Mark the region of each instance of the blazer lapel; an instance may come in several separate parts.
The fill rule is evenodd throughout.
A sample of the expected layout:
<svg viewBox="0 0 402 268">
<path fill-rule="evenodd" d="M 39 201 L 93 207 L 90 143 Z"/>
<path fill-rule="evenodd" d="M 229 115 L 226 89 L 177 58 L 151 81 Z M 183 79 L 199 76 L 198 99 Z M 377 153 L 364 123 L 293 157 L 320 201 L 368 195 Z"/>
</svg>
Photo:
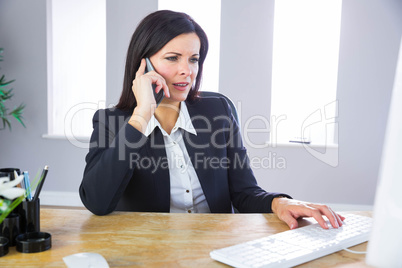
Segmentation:
<svg viewBox="0 0 402 268">
<path fill-rule="evenodd" d="M 155 188 L 157 192 L 158 200 L 158 207 L 162 207 L 164 212 L 170 212 L 170 178 L 166 153 L 162 132 L 159 128 L 155 128 L 153 132 L 149 137 L 149 143 L 148 154 L 153 161 L 152 170 L 150 171 L 155 171 L 152 175 L 153 179 L 155 183 Z"/>
<path fill-rule="evenodd" d="M 210 193 L 213 191 L 215 182 L 215 173 L 213 169 L 208 167 L 204 168 L 204 165 L 206 158 L 214 156 L 211 154 L 210 143 L 211 133 L 207 131 L 201 131 L 209 128 L 208 125 L 211 122 L 205 122 L 205 116 L 197 118 L 198 114 L 194 105 L 187 105 L 188 110 L 194 127 L 197 131 L 197 135 L 191 134 L 186 131 L 183 137 L 188 153 L 193 165 L 196 172 L 211 212 L 216 211 L 215 208 L 216 202 L 213 197 Z M 211 120 L 208 117 L 207 120 Z"/>
</svg>

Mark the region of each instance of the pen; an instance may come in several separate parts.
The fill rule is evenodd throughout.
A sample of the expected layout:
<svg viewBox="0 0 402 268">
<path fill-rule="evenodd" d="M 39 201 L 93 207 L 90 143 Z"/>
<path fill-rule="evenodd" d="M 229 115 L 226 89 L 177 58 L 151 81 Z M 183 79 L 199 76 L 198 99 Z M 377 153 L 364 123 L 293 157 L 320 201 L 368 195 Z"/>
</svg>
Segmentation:
<svg viewBox="0 0 402 268">
<path fill-rule="evenodd" d="M 37 200 L 39 196 L 44 183 L 46 177 L 48 172 L 48 166 L 45 166 L 43 170 L 41 175 L 39 184 L 35 192 L 35 194 L 33 200 L 34 201 L 36 201 Z"/>
<path fill-rule="evenodd" d="M 30 183 L 28 170 L 23 172 L 24 176 L 24 184 L 27 196 L 26 195 L 27 201 L 31 201 L 32 199 Z"/>
</svg>

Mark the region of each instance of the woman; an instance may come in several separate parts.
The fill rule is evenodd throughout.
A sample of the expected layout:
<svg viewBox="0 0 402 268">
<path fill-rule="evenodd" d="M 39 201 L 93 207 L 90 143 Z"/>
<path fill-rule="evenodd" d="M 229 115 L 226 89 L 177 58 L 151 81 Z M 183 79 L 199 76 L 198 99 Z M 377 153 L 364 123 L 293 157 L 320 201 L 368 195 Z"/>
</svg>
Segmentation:
<svg viewBox="0 0 402 268">
<path fill-rule="evenodd" d="M 332 226 L 337 227 L 342 225 L 343 217 L 335 213 L 328 206 L 292 200 L 287 194 L 266 192 L 258 186 L 252 171 L 249 166 L 245 148 L 242 143 L 239 128 L 226 101 L 220 98 L 199 98 L 198 93 L 202 77 L 203 65 L 208 49 L 208 41 L 206 35 L 200 26 L 186 14 L 166 10 L 155 12 L 145 17 L 134 32 L 128 49 L 123 89 L 119 103 L 112 109 L 100 110 L 95 113 L 93 120 L 94 131 L 91 137 L 91 146 L 86 158 L 87 163 L 80 189 L 81 200 L 89 210 L 98 215 L 105 215 L 115 210 L 161 212 L 232 213 L 234 208 L 241 212 L 275 213 L 293 229 L 297 227 L 297 217 L 313 216 L 323 228 L 328 228 L 322 215 L 328 218 Z M 165 97 L 157 107 L 153 91 L 157 92 L 164 91 Z M 155 70 L 148 71 L 145 58 L 149 58 Z"/>
</svg>

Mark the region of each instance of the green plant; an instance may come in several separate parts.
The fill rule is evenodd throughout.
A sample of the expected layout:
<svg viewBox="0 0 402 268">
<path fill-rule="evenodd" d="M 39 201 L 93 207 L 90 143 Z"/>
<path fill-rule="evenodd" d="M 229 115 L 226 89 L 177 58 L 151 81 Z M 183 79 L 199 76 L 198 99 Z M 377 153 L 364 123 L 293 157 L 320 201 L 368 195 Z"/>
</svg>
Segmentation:
<svg viewBox="0 0 402 268">
<path fill-rule="evenodd" d="M 2 121 L 3 125 L 0 129 L 1 130 L 5 129 L 7 126 L 11 131 L 11 123 L 9 119 L 9 115 L 13 117 L 25 127 L 23 120 L 22 114 L 25 107 L 24 103 L 20 105 L 9 112 L 7 106 L 6 108 L 5 102 L 13 97 L 12 88 L 11 89 L 7 89 L 8 86 L 16 80 L 6 81 L 5 76 L 6 75 L 1 75 L 0 82 L 0 118 Z M 3 61 L 3 50 L 4 49 L 0 48 L 0 61 Z"/>
</svg>

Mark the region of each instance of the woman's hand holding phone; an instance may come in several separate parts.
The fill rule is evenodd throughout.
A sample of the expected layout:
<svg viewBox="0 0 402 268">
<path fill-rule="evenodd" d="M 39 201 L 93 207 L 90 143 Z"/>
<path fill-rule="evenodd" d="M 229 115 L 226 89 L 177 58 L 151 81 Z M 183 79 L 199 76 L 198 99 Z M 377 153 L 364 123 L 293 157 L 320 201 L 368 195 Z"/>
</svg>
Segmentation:
<svg viewBox="0 0 402 268">
<path fill-rule="evenodd" d="M 146 60 L 142 58 L 140 66 L 133 81 L 132 90 L 137 101 L 137 105 L 134 110 L 133 114 L 129 121 L 130 124 L 138 130 L 144 133 L 148 123 L 155 111 L 157 104 L 153 93 L 153 89 L 152 85 L 155 84 L 156 85 L 155 92 L 157 93 L 163 90 L 165 94 L 165 96 L 170 97 L 169 90 L 165 80 L 161 75 L 154 71 L 146 72 Z"/>
</svg>

